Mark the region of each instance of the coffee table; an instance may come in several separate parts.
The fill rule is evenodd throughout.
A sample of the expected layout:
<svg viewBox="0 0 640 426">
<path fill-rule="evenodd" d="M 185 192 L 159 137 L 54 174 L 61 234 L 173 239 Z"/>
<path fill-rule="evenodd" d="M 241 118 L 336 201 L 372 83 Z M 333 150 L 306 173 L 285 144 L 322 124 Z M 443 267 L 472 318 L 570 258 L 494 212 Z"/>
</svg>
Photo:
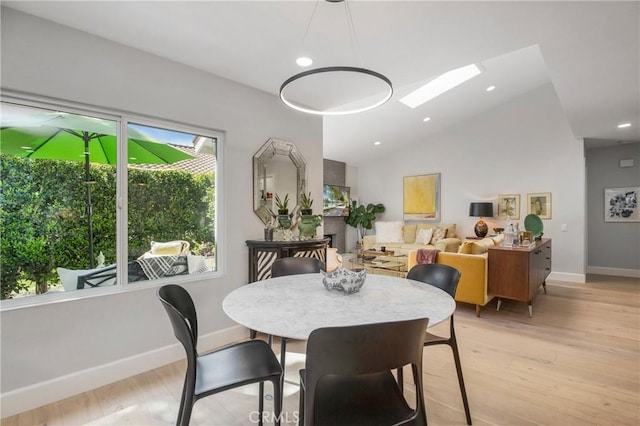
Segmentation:
<svg viewBox="0 0 640 426">
<path fill-rule="evenodd" d="M 408 259 L 406 255 L 395 254 L 387 251 L 383 254 L 380 252 L 366 252 L 364 256 L 376 256 L 372 259 L 365 259 L 358 257 L 358 253 L 354 253 L 352 257 L 347 262 L 346 267 L 349 269 L 366 269 L 369 274 L 385 275 L 403 278 L 406 276 Z"/>
</svg>

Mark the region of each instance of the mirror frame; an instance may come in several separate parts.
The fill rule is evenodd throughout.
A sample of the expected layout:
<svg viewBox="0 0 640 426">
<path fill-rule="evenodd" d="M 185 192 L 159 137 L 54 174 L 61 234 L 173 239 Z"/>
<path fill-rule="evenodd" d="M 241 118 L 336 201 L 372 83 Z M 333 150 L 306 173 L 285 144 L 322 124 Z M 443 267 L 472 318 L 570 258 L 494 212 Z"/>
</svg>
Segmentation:
<svg viewBox="0 0 640 426">
<path fill-rule="evenodd" d="M 253 157 L 253 199 L 254 211 L 266 226 L 271 223 L 272 216 L 268 208 L 262 203 L 260 179 L 266 180 L 266 166 L 271 159 L 277 155 L 287 156 L 290 159 L 297 171 L 297 193 L 295 197 L 295 206 L 289 209 L 291 213 L 297 211 L 300 200 L 300 193 L 306 193 L 306 162 L 304 158 L 293 142 L 278 139 L 270 138 L 256 153 Z"/>
</svg>

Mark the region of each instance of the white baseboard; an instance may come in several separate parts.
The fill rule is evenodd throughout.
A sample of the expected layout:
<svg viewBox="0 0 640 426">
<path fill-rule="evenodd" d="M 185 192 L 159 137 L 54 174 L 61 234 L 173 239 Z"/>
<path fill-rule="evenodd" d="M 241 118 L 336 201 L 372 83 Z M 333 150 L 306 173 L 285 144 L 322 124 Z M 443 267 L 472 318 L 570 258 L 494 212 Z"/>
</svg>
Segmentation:
<svg viewBox="0 0 640 426">
<path fill-rule="evenodd" d="M 604 275 L 615 276 L 636 278 L 640 278 L 640 270 L 629 269 L 615 268 L 606 267 L 588 266 L 587 269 L 587 273 L 591 274 Z"/>
<path fill-rule="evenodd" d="M 106 385 L 177 361 L 185 357 L 184 349 L 177 343 L 168 346 L 102 365 L 4 393 L 0 394 L 1 418 L 8 417 Z M 202 351 L 222 346 L 248 337 L 248 329 L 238 325 L 199 337 L 199 349 Z"/>
<path fill-rule="evenodd" d="M 556 281 L 561 281 L 577 283 L 586 283 L 586 274 L 578 274 L 558 272 L 551 272 L 547 278 L 547 280 Z"/>
</svg>

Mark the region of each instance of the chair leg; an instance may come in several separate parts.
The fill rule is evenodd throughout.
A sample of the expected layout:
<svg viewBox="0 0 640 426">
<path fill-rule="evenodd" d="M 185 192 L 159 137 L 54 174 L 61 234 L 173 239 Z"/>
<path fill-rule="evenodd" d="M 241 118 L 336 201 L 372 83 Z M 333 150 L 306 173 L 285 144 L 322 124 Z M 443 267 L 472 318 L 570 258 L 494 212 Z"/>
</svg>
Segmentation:
<svg viewBox="0 0 640 426">
<path fill-rule="evenodd" d="M 303 385 L 301 381 L 300 385 L 299 398 L 299 407 L 298 424 L 299 426 L 303 426 L 304 424 L 304 416 L 305 394 L 305 390 Z"/>
<path fill-rule="evenodd" d="M 472 425 L 470 410 L 465 387 L 464 382 L 461 365 L 457 343 L 453 330 L 452 328 L 452 332 L 449 344 L 452 349 L 460 388 L 464 406 L 467 423 L 468 425 Z"/>
<path fill-rule="evenodd" d="M 185 393 L 183 390 L 183 392 L 180 403 L 179 410 L 177 418 L 176 423 L 177 426 L 181 426 L 182 424 L 182 418 L 184 410 L 185 402 Z"/>
<path fill-rule="evenodd" d="M 259 420 L 258 422 L 259 426 L 262 426 L 263 422 L 264 402 L 264 383 L 263 381 L 259 383 Z"/>
<path fill-rule="evenodd" d="M 402 367 L 397 369 L 397 380 L 400 391 L 403 393 L 403 369 Z"/>
<path fill-rule="evenodd" d="M 183 387 L 180 403 L 179 410 L 176 422 L 176 426 L 188 425 L 190 419 L 192 408 L 194 401 L 193 395 L 188 391 L 189 387 L 186 377 Z M 186 416 L 186 422 L 183 420 Z"/>
<path fill-rule="evenodd" d="M 281 387 L 280 389 L 280 376 L 272 381 L 273 386 L 274 390 L 274 422 L 276 426 L 280 426 L 281 422 L 282 410 L 282 404 L 283 392 Z"/>
<path fill-rule="evenodd" d="M 192 398 L 187 398 L 187 400 L 183 408 L 182 412 L 182 416 L 178 421 L 180 426 L 189 426 L 191 416 L 194 402 Z"/>
<path fill-rule="evenodd" d="M 280 381 L 280 387 L 282 391 L 282 395 L 284 395 L 284 390 L 285 372 L 286 350 L 287 338 L 281 337 L 281 361 L 280 359 L 282 369 L 282 373 Z"/>
</svg>

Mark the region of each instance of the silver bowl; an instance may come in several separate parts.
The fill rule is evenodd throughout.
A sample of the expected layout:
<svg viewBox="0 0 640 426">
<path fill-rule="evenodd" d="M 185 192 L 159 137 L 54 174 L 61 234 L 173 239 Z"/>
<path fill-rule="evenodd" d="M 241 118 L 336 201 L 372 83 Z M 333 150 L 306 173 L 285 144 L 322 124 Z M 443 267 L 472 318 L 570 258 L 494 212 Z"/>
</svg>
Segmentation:
<svg viewBox="0 0 640 426">
<path fill-rule="evenodd" d="M 353 271 L 340 267 L 329 273 L 322 271 L 323 279 L 322 281 L 325 288 L 330 291 L 338 291 L 348 295 L 358 292 L 364 284 L 366 276 L 366 270 L 364 269 L 358 272 Z"/>
</svg>

